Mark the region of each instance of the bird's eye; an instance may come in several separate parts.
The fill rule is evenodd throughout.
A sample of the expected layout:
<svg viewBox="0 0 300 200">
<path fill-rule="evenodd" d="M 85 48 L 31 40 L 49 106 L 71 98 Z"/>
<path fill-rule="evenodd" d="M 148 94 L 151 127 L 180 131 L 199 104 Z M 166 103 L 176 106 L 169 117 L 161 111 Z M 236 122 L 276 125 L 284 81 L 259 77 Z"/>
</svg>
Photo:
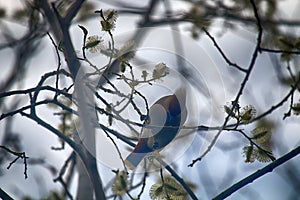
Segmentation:
<svg viewBox="0 0 300 200">
<path fill-rule="evenodd" d="M 146 125 L 149 125 L 151 123 L 151 119 L 150 116 L 146 116 L 146 117 L 144 121 Z"/>
<path fill-rule="evenodd" d="M 143 120 L 145 125 L 149 125 L 151 121 L 150 116 L 148 115 L 142 115 L 141 114 L 140 119 L 142 122 Z"/>
<path fill-rule="evenodd" d="M 148 117 L 147 115 L 141 115 L 140 118 L 141 121 L 145 121 Z"/>
</svg>

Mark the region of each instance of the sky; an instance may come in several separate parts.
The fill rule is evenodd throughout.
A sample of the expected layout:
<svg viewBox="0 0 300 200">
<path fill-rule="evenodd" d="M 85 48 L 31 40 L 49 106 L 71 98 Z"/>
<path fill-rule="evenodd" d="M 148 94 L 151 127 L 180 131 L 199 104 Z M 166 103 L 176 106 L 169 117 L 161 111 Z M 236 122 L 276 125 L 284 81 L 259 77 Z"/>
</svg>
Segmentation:
<svg viewBox="0 0 300 200">
<path fill-rule="evenodd" d="M 196 43 L 191 40 L 187 31 L 183 31 L 181 35 L 185 49 L 184 57 L 187 64 L 193 67 L 206 80 L 201 80 L 204 86 L 202 90 L 190 94 L 192 100 L 200 97 L 203 101 L 199 104 L 193 104 L 194 113 L 202 113 L 193 123 L 208 124 L 206 123 L 217 124 L 222 122 L 224 114 L 222 109 L 225 102 L 233 99 L 237 93 L 238 85 L 243 77 L 235 72 L 226 65 L 208 38 L 204 36 Z M 200 183 L 197 193 L 203 200 L 230 186 L 222 184 L 227 178 L 234 177 L 229 182 L 234 183 L 266 165 L 259 163 L 248 164 L 243 162 L 241 145 L 231 151 L 222 151 L 219 146 L 226 144 L 230 145 L 232 141 L 241 138 L 235 134 L 224 132 L 219 139 L 219 143 L 208 155 L 203 162 L 196 164 L 194 169 L 187 168 L 186 164 L 206 149 L 210 137 L 201 132 L 201 136 L 194 137 L 193 144 L 187 148 L 184 155 L 176 161 L 179 174 L 196 183 Z M 245 95 L 241 99 L 242 105 L 253 104 L 261 112 L 273 105 L 287 92 L 286 88 L 279 85 L 278 81 L 274 78 L 276 73 L 273 69 L 268 55 L 263 54 L 259 59 L 247 86 L 245 90 Z M 35 158 L 45 158 L 47 162 L 53 164 L 58 170 L 62 165 L 66 157 L 70 152 L 69 147 L 64 153 L 50 151 L 50 147 L 59 145 L 57 138 L 34 123 L 17 116 L 14 122 L 13 131 L 21 133 L 24 149 L 29 156 Z M 59 188 L 58 184 L 53 182 L 53 175 L 40 166 L 29 166 L 29 179 L 23 180 L 23 168 L 21 164 L 11 168 L 0 180 L 0 187 L 17 199 L 26 194 L 34 194 L 35 198 L 39 198 L 45 195 L 52 189 Z M 228 198 L 233 200 L 251 197 L 258 199 L 286 199 L 286 192 L 292 189 L 285 177 L 282 169 L 278 168 L 272 173 L 260 178 Z M 176 48 L 172 45 L 172 33 L 167 27 L 149 33 L 140 46 L 139 56 L 152 64 L 161 62 L 165 62 L 169 66 L 176 66 Z M 234 32 L 228 32 L 217 38 L 219 44 L 227 55 L 233 61 L 245 66 L 249 65 L 249 58 L 253 50 L 256 35 L 242 26 Z M 34 86 L 45 71 L 52 71 L 57 67 L 54 51 L 48 38 L 45 38 L 39 53 L 30 63 L 30 67 L 23 88 Z M 277 140 L 287 145 L 291 149 L 300 144 L 300 138 L 297 134 L 299 117 L 294 116 L 282 122 L 282 113 L 286 112 L 288 106 L 283 106 L 272 119 L 277 121 L 278 130 L 273 134 L 278 135 Z M 134 18 L 127 16 L 119 16 L 117 28 L 114 33 L 116 38 L 116 44 L 121 46 L 125 39 L 133 35 L 133 26 L 136 22 Z M 115 168 L 114 163 L 111 163 L 99 155 L 99 168 L 104 175 L 105 182 L 111 179 L 112 175 L 110 170 Z M 90 35 L 99 34 L 105 38 L 106 34 L 100 33 L 98 18 L 82 24 L 89 29 Z M 291 0 L 281 6 L 285 12 L 281 17 L 297 17 L 297 6 L 291 6 Z M 81 48 L 81 30 L 74 26 L 71 31 L 75 47 L 79 52 Z M 11 62 L 7 58 L 12 53 L 11 51 L 0 52 L 0 57 L 4 62 L 0 66 L 1 70 Z M 41 111 L 42 115 L 54 124 L 58 123 L 58 119 L 48 113 L 54 112 L 46 108 Z M 168 81 L 157 83 L 173 90 L 176 86 L 170 76 Z M 92 60 L 99 63 L 106 62 L 105 57 L 88 54 Z M 0 0 L 0 4 L 10 8 L 15 6 L 15 1 Z M 210 30 L 212 35 L 217 35 L 223 31 L 217 25 Z M 274 153 L 277 157 L 288 151 L 288 149 L 276 149 Z M 163 94 L 149 92 L 148 97 L 155 99 Z M 8 22 L 12 26 L 21 32 L 25 27 Z M 0 121 L 0 139 L 5 125 Z M 300 159 L 297 157 L 290 162 L 296 164 L 300 164 Z M 266 89 L 273 84 L 277 87 L 270 91 Z M 137 73 L 145 69 L 145 67 L 137 68 Z M 121 150 L 124 154 L 129 153 L 125 148 Z M 76 182 L 72 187 L 72 191 L 75 192 Z M 250 131 L 251 125 L 245 130 Z M 214 115 L 210 117 L 211 109 Z M 105 7 L 109 5 L 100 4 Z M 208 91 L 208 95 L 203 93 Z M 244 144 L 248 144 L 245 139 Z M 150 179 L 150 183 L 155 181 Z"/>
</svg>

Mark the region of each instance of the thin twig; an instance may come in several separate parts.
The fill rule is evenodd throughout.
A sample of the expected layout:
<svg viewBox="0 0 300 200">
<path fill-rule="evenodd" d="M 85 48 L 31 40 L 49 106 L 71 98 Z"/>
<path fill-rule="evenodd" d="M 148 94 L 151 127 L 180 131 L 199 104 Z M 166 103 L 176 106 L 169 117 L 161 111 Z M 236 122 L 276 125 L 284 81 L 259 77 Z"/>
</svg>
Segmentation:
<svg viewBox="0 0 300 200">
<path fill-rule="evenodd" d="M 264 52 L 275 53 L 280 53 L 291 54 L 295 54 L 299 55 L 300 53 L 300 51 L 292 51 L 277 49 L 271 49 L 260 47 L 260 50 Z"/>
<path fill-rule="evenodd" d="M 123 158 L 120 150 L 113 138 L 111 137 L 107 130 L 103 129 L 102 129 L 105 133 L 107 137 L 111 140 L 117 151 L 120 159 L 121 159 L 125 172 L 128 173 L 127 166 L 126 168 L 125 162 Z"/>
<path fill-rule="evenodd" d="M 164 177 L 163 172 L 162 166 L 160 169 L 160 176 L 163 188 L 164 191 L 166 195 L 166 199 L 170 199 L 170 197 L 168 193 L 168 189 L 166 189 Z"/>
<path fill-rule="evenodd" d="M 55 87 L 58 91 L 59 83 L 59 77 L 61 64 L 61 60 L 60 55 L 58 50 L 58 46 L 56 44 L 54 40 L 49 32 L 47 32 L 47 34 L 51 41 L 55 49 L 58 61 L 58 62 L 56 77 Z M 58 95 L 58 94 L 57 92 L 55 95 L 55 99 Z"/>
<path fill-rule="evenodd" d="M 277 160 L 276 159 L 269 151 L 267 151 L 258 145 L 254 142 L 253 141 L 244 131 L 240 129 L 237 129 L 233 131 L 237 131 L 241 133 L 244 137 L 248 139 L 249 142 L 255 146 L 260 150 L 268 157 L 273 161 Z"/>
<path fill-rule="evenodd" d="M 141 199 L 140 198 L 144 191 L 146 184 L 146 179 L 148 175 L 147 171 L 145 171 L 144 174 L 142 181 L 142 186 L 141 190 L 138 195 L 137 198 L 137 199 Z"/>
<path fill-rule="evenodd" d="M 30 157 L 27 157 L 25 152 L 18 152 L 11 150 L 8 148 L 2 145 L 0 145 L 0 149 L 1 148 L 5 150 L 11 154 L 16 156 L 16 157 L 13 161 L 12 160 L 9 164 L 7 168 L 9 170 L 13 164 L 15 164 L 17 160 L 21 158 L 22 160 L 23 158 L 24 166 L 24 175 L 26 180 L 28 178 L 27 171 L 27 159 Z"/>
<path fill-rule="evenodd" d="M 63 177 L 67 169 L 69 163 L 73 161 L 75 156 L 76 156 L 75 152 L 73 151 L 67 159 L 61 169 L 57 178 L 54 179 L 54 183 L 55 182 L 57 181 L 61 183 L 68 197 L 72 200 L 74 199 L 72 195 L 69 191 L 68 186 L 63 179 Z"/>
<path fill-rule="evenodd" d="M 299 86 L 300 80 L 300 72 L 299 75 L 297 82 L 294 84 L 289 92 L 281 101 L 274 105 L 269 109 L 260 115 L 253 119 L 253 121 L 256 121 L 266 116 L 274 111 L 278 108 L 279 108 L 286 102 Z"/>
<path fill-rule="evenodd" d="M 233 101 L 235 105 L 237 105 L 239 101 L 240 96 L 242 95 L 245 87 L 249 79 L 251 73 L 255 65 L 258 55 L 260 51 L 260 47 L 262 39 L 262 35 L 263 31 L 259 17 L 257 9 L 255 5 L 254 0 L 250 0 L 253 10 L 255 17 L 256 17 L 258 30 L 257 41 L 255 49 L 252 55 L 252 59 L 251 60 L 246 74 L 243 81 L 242 80 L 241 86 L 236 97 L 234 101 Z M 187 166 L 191 167 L 197 162 L 202 160 L 202 158 L 206 156 L 211 150 L 217 141 L 217 140 L 222 132 L 222 131 L 227 124 L 230 118 L 230 112 L 231 114 L 236 107 L 237 106 L 232 106 L 232 107 L 229 113 L 225 119 L 221 129 L 220 128 L 205 151 L 197 158 L 191 162 L 192 163 Z"/>
<path fill-rule="evenodd" d="M 193 200 L 198 200 L 197 196 L 194 193 L 191 189 L 185 182 L 169 165 L 165 165 L 165 169 L 177 180 L 189 195 Z"/>
<path fill-rule="evenodd" d="M 248 70 L 245 69 L 241 67 L 237 64 L 230 61 L 230 60 L 225 54 L 221 48 L 218 44 L 213 36 L 204 28 L 202 28 L 202 29 L 205 33 L 212 41 L 214 45 L 217 49 L 225 61 L 226 61 L 229 66 L 232 66 L 245 73 L 247 73 Z"/>
</svg>

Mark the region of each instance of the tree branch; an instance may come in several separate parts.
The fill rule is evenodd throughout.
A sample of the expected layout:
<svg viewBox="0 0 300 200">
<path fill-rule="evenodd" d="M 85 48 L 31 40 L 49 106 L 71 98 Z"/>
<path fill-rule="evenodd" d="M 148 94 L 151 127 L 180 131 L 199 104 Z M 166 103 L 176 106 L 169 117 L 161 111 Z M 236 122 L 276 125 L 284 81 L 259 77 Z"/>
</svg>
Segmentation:
<svg viewBox="0 0 300 200">
<path fill-rule="evenodd" d="M 250 1 L 252 5 L 254 14 L 256 18 L 257 22 L 258 31 L 257 40 L 256 46 L 252 55 L 252 58 L 243 81 L 242 80 L 241 86 L 235 99 L 232 107 L 229 113 L 225 119 L 223 124 L 221 128 L 218 131 L 205 151 L 197 158 L 191 162 L 192 163 L 187 166 L 191 167 L 197 162 L 199 161 L 209 153 L 217 141 L 217 140 L 226 126 L 231 116 L 230 115 L 233 111 L 238 105 L 239 99 L 243 93 L 243 91 L 249 79 L 251 73 L 255 65 L 260 49 L 261 42 L 262 38 L 262 34 L 263 30 L 261 24 L 256 6 L 255 5 L 254 0 L 250 0 Z"/>
<path fill-rule="evenodd" d="M 25 179 L 28 178 L 27 171 L 27 159 L 30 158 L 26 156 L 25 152 L 18 152 L 11 150 L 8 148 L 2 145 L 0 145 L 0 149 L 1 148 L 5 150 L 16 157 L 13 161 L 10 162 L 8 167 L 7 168 L 7 169 L 11 169 L 10 168 L 19 158 L 23 159 L 24 165 L 24 173 Z"/>
<path fill-rule="evenodd" d="M 222 56 L 225 61 L 226 61 L 229 66 L 232 66 L 245 73 L 247 73 L 248 70 L 245 69 L 241 67 L 237 64 L 230 61 L 230 60 L 225 54 L 221 48 L 217 43 L 214 37 L 204 28 L 202 28 L 202 29 L 206 34 L 212 41 L 214 45 Z"/>
<path fill-rule="evenodd" d="M 70 7 L 66 12 L 67 13 L 65 17 L 62 19 L 68 24 L 70 24 L 72 20 L 77 14 L 85 0 L 76 0 Z"/>
<path fill-rule="evenodd" d="M 271 163 L 263 168 L 250 175 L 238 182 L 233 185 L 212 199 L 217 200 L 222 200 L 229 196 L 243 187 L 251 183 L 257 179 L 268 173 L 273 171 L 276 168 L 282 164 L 288 161 L 296 156 L 300 153 L 300 146 L 297 147 L 288 153 L 283 156 L 279 158 L 275 161 Z"/>
<path fill-rule="evenodd" d="M 14 199 L 10 196 L 4 191 L 0 188 L 0 197 L 4 199 L 2 200 L 12 200 Z"/>
<path fill-rule="evenodd" d="M 168 172 L 177 180 L 190 196 L 193 200 L 198 200 L 197 196 L 194 193 L 191 189 L 179 175 L 168 165 L 165 166 L 167 167 L 165 167 Z"/>
</svg>

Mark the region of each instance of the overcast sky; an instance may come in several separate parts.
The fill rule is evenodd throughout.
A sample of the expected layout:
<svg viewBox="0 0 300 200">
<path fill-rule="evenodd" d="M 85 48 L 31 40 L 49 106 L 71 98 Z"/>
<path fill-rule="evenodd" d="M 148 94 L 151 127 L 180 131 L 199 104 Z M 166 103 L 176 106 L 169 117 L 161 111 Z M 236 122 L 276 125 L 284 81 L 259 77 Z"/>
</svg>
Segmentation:
<svg viewBox="0 0 300 200">
<path fill-rule="evenodd" d="M 205 86 L 202 90 L 192 93 L 190 97 L 196 98 L 200 96 L 203 100 L 200 104 L 195 104 L 197 113 L 201 113 L 196 125 L 219 125 L 225 115 L 222 109 L 223 104 L 230 101 L 235 97 L 243 76 L 235 72 L 226 65 L 208 38 L 203 35 L 198 42 L 193 42 L 183 25 L 183 31 L 180 36 L 183 41 L 185 50 L 183 55 L 187 64 L 204 77 L 203 84 Z M 177 162 L 179 174 L 195 183 L 200 183 L 197 192 L 201 199 L 206 199 L 209 192 L 209 197 L 217 191 L 221 191 L 230 186 L 221 183 L 228 177 L 234 177 L 231 183 L 235 182 L 263 167 L 265 163 L 257 163 L 249 164 L 243 162 L 242 151 L 242 145 L 232 151 L 223 151 L 217 147 L 210 152 L 203 162 L 195 165 L 194 169 L 187 168 L 187 164 L 204 150 L 210 137 L 205 135 L 192 140 L 193 144 Z M 264 111 L 279 101 L 282 96 L 287 93 L 287 89 L 281 86 L 275 77 L 275 73 L 270 58 L 267 54 L 262 54 L 258 60 L 241 100 L 242 105 L 246 105 L 250 103 L 256 107 L 259 113 Z M 63 152 L 52 152 L 49 147 L 59 145 L 57 138 L 34 123 L 17 115 L 14 121 L 13 131 L 21 134 L 24 150 L 30 158 L 45 158 L 47 163 L 50 163 L 60 169 L 70 148 Z M 24 195 L 29 194 L 37 198 L 41 198 L 54 188 L 59 188 L 59 184 L 52 182 L 53 176 L 41 166 L 28 166 L 29 178 L 24 181 L 22 164 L 12 167 L 5 175 L 0 178 L 0 187 L 17 199 Z M 178 53 L 172 44 L 172 32 L 166 26 L 161 29 L 150 32 L 142 43 L 138 52 L 141 59 L 154 63 L 164 62 L 171 67 L 176 67 L 176 60 L 174 55 Z M 234 200 L 247 198 L 250 194 L 259 199 L 286 199 L 286 191 L 292 190 L 289 184 L 282 176 L 280 167 L 272 173 L 262 177 L 229 198 Z M 243 66 L 247 66 L 256 41 L 256 35 L 241 25 L 235 32 L 227 32 L 216 39 L 229 58 Z M 57 65 L 53 47 L 50 42 L 49 38 L 45 38 L 39 53 L 30 61 L 29 68 L 26 74 L 27 78 L 23 86 L 25 88 L 35 86 L 43 73 L 55 70 Z M 284 143 L 290 149 L 285 149 L 285 152 L 300 144 L 300 135 L 296 134 L 299 129 L 299 117 L 291 117 L 282 122 L 282 114 L 287 111 L 288 106 L 283 106 L 271 119 L 276 121 L 278 127 L 273 134 L 278 135 L 277 141 Z M 136 22 L 134 18 L 121 15 L 118 19 L 117 27 L 115 32 L 116 44 L 121 46 L 125 38 L 134 34 L 133 28 Z M 103 181 L 107 182 L 114 175 L 109 171 L 117 167 L 98 154 L 100 173 L 104 174 Z M 286 12 L 279 17 L 300 17 L 298 13 L 299 4 L 284 3 L 281 8 Z M 98 19 L 94 19 L 82 24 L 89 30 L 91 35 L 96 34 L 109 38 L 99 30 L 101 30 Z M 0 69 L 6 70 L 11 63 L 12 51 L 0 51 Z M 75 49 L 80 52 L 82 31 L 75 25 L 71 31 Z M 219 139 L 220 144 L 229 144 L 233 141 L 242 138 L 232 133 L 224 132 Z M 51 115 L 52 110 L 46 109 L 40 114 L 54 124 L 58 123 L 58 119 Z M 12 7 L 16 5 L 16 1 L 0 0 L 0 6 Z M 17 30 L 16 35 L 26 28 L 11 22 L 7 22 L 13 29 Z M 209 32 L 216 36 L 223 31 L 217 23 Z M 175 89 L 176 85 L 172 81 L 172 77 L 167 77 L 171 80 L 158 84 L 168 84 L 169 89 Z M 106 63 L 105 57 L 89 54 L 96 61 Z M 150 92 L 147 97 L 153 98 L 152 102 L 162 94 Z M 0 121 L 0 140 L 4 129 L 4 123 Z M 284 151 L 275 149 L 275 156 L 283 155 Z M 300 157 L 296 158 L 289 162 L 300 164 Z M 250 131 L 255 125 L 250 125 L 245 131 Z M 272 85 L 277 89 L 271 90 L 267 89 Z M 129 153 L 124 146 L 124 155 Z M 76 183 L 73 184 L 72 190 L 74 193 Z M 212 109 L 214 116 L 208 116 Z M 140 72 L 146 68 L 137 68 Z M 210 181 L 205 179 L 206 177 L 211 177 Z M 5 73 L 2 73 L 1 78 L 5 77 Z M 201 145 L 200 151 L 196 146 Z M 213 121 L 206 120 L 211 117 Z M 243 145 L 247 145 L 246 139 Z M 100 4 L 105 7 L 109 5 Z"/>
</svg>

